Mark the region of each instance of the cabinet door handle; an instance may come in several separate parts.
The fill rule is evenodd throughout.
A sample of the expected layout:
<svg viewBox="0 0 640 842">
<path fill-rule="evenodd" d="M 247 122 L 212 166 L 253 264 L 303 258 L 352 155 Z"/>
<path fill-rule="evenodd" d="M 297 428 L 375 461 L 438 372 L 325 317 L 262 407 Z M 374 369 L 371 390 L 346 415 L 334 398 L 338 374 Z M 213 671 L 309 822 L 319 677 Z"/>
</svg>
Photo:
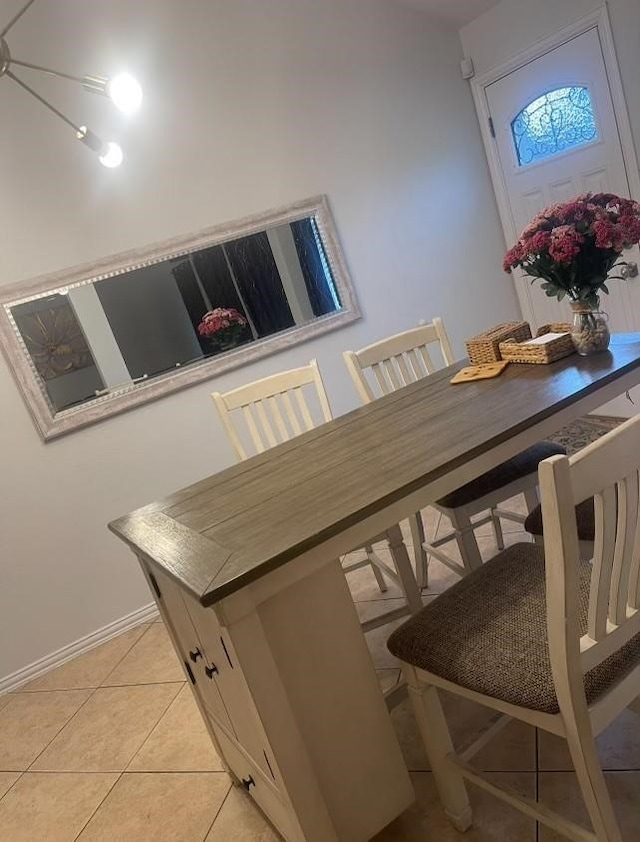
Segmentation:
<svg viewBox="0 0 640 842">
<path fill-rule="evenodd" d="M 248 791 L 249 791 L 251 786 L 255 786 L 255 782 L 252 776 L 250 774 L 248 778 L 243 778 L 241 782 L 243 787 Z"/>
<path fill-rule="evenodd" d="M 215 664 L 211 664 L 210 666 L 206 666 L 205 669 L 205 673 L 209 679 L 213 679 L 213 675 L 218 673 L 218 670 Z"/>
<path fill-rule="evenodd" d="M 199 648 L 195 648 L 197 649 L 189 651 L 189 656 L 192 662 L 196 663 L 198 659 L 203 657 L 202 653 Z"/>
</svg>

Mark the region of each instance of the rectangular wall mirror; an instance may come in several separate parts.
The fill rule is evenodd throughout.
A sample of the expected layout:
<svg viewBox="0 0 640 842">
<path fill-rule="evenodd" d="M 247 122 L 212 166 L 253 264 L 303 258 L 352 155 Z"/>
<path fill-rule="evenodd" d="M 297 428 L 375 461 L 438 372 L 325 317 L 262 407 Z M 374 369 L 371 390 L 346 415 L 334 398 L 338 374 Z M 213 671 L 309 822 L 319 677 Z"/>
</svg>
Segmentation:
<svg viewBox="0 0 640 842">
<path fill-rule="evenodd" d="M 325 196 L 317 197 L 287 207 L 34 280 L 0 290 L 0 340 L 43 439 L 50 439 L 320 334 L 360 318 L 356 300 Z"/>
</svg>

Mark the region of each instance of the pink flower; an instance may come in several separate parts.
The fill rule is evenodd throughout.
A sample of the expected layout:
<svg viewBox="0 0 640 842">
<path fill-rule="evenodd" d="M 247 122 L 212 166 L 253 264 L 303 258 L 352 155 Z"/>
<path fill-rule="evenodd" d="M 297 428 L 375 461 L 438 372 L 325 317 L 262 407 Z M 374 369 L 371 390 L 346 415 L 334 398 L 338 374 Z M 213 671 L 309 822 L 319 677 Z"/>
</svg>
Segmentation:
<svg viewBox="0 0 640 842">
<path fill-rule="evenodd" d="M 549 254 L 552 258 L 560 263 L 571 263 L 574 258 L 580 251 L 580 246 L 584 241 L 584 237 L 576 231 L 574 227 L 570 225 L 561 225 L 553 229 L 551 233 L 549 249 Z"/>
<path fill-rule="evenodd" d="M 197 328 L 199 335 L 206 337 L 210 337 L 222 331 L 227 331 L 231 328 L 246 326 L 247 320 L 243 315 L 233 308 L 215 308 L 214 310 L 206 312 Z"/>
<path fill-rule="evenodd" d="M 505 272 L 509 272 L 521 263 L 521 261 L 524 256 L 524 249 L 519 241 L 513 248 L 509 250 L 505 256 L 503 263 L 503 268 Z"/>
<path fill-rule="evenodd" d="M 524 249 L 528 254 L 537 255 L 549 248 L 551 242 L 552 234 L 550 231 L 537 231 L 527 242 L 522 244 Z"/>
<path fill-rule="evenodd" d="M 615 227 L 608 219 L 602 219 L 595 222 L 593 226 L 593 230 L 595 235 L 595 246 L 602 249 L 611 249 L 613 246 L 613 240 L 615 233 Z"/>
<path fill-rule="evenodd" d="M 524 230 L 518 242 L 506 254 L 504 260 L 505 272 L 521 265 L 529 276 L 544 280 L 547 294 L 567 295 L 575 299 L 585 296 L 585 286 L 596 296 L 620 253 L 640 242 L 640 203 L 611 193 L 584 193 L 565 203 L 554 203 L 538 213 Z"/>
</svg>

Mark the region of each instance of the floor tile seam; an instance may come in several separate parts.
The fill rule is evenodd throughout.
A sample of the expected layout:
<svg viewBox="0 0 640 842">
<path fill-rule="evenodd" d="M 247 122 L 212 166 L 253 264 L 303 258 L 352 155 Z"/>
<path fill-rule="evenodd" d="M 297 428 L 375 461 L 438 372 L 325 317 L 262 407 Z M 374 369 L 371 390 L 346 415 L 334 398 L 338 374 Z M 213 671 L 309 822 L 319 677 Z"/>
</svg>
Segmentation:
<svg viewBox="0 0 640 842">
<path fill-rule="evenodd" d="M 99 686 L 102 687 L 108 679 L 137 644 L 141 642 L 146 635 L 151 629 L 154 623 L 148 623 L 146 629 L 131 645 L 105 677 Z"/>
<path fill-rule="evenodd" d="M 32 771 L 36 772 L 40 770 L 32 769 L 32 767 L 62 731 L 69 725 L 80 711 L 95 694 L 101 689 L 112 689 L 110 688 L 97 688 L 68 721 L 57 733 L 53 739 L 38 755 L 26 771 Z M 102 772 L 106 774 L 121 774 L 126 770 L 126 766 L 125 769 L 118 769 L 100 770 L 96 769 L 90 770 L 97 773 Z M 158 720 L 162 719 L 169 707 L 180 692 L 180 688 L 167 704 L 160 714 Z M 66 769 L 67 772 L 88 773 L 89 770 L 73 769 Z M 146 738 L 134 752 L 127 764 L 128 765 L 140 749 Z M 48 769 L 46 771 L 55 773 L 64 770 Z M 155 728 L 157 724 L 157 723 L 152 727 Z"/>
<path fill-rule="evenodd" d="M 636 774 L 640 773 L 640 768 L 618 769 L 620 768 L 607 768 L 602 766 L 603 773 L 608 774 Z M 569 774 L 568 773 L 575 775 L 576 773 L 574 768 L 569 768 L 567 769 L 543 769 L 539 770 L 539 775 Z"/>
<path fill-rule="evenodd" d="M 9 788 L 0 798 L 0 804 L 7 794 L 8 795 L 15 786 L 26 773 L 25 771 L 9 770 L 8 774 L 11 773 L 18 774 L 18 776 L 11 786 Z"/>
<path fill-rule="evenodd" d="M 123 772 L 128 772 L 131 765 L 135 759 L 142 750 L 148 741 L 159 726 L 164 717 L 173 705 L 184 688 L 180 688 L 167 707 L 136 751 L 130 759 Z"/>
<path fill-rule="evenodd" d="M 76 836 L 74 836 L 74 842 L 80 838 L 89 824 L 105 802 L 117 784 L 121 779 L 124 773 L 116 773 L 116 779 L 92 812 Z"/>
<path fill-rule="evenodd" d="M 94 691 L 101 688 L 99 684 L 94 686 L 75 687 L 57 688 L 49 688 L 26 690 L 17 690 L 14 695 L 32 695 L 48 693 L 67 693 L 85 690 L 90 690 Z"/>
<path fill-rule="evenodd" d="M 166 686 L 167 685 L 176 684 L 185 685 L 188 681 L 185 679 L 174 679 L 176 680 L 162 681 L 155 681 L 157 682 L 150 681 L 133 683 L 106 685 L 101 685 L 95 690 L 103 690 L 122 689 L 132 687 Z"/>
<path fill-rule="evenodd" d="M 95 694 L 98 690 L 92 690 L 89 695 L 66 722 L 59 728 L 53 736 L 32 761 L 24 772 L 30 771 L 33 766 L 59 735 L 75 718 Z"/>
<path fill-rule="evenodd" d="M 353 600 L 356 605 L 361 604 L 366 604 L 379 602 L 384 601 L 391 601 L 396 600 L 400 602 L 405 602 L 405 598 L 401 595 L 399 596 L 383 596 L 372 599 L 355 599 Z"/>
<path fill-rule="evenodd" d="M 206 842 L 205 841 L 211 832 L 224 806 L 228 799 L 233 788 L 233 784 L 231 780 L 229 780 L 229 787 L 209 827 L 202 838 L 202 842 Z M 223 774 L 227 774 L 226 772 Z"/>
<path fill-rule="evenodd" d="M 128 654 L 138 641 L 142 639 L 153 623 L 140 623 L 135 626 L 123 630 L 112 637 L 84 652 L 78 653 L 52 669 L 43 674 L 42 678 L 60 668 L 96 651 L 101 647 L 117 639 L 128 632 L 143 625 L 148 625 L 147 629 L 138 639 L 134 641 L 109 672 L 105 678 L 106 679 L 120 663 L 124 657 Z M 60 688 L 49 688 L 25 690 L 19 687 L 16 693 L 58 692 L 68 692 L 73 690 L 92 689 L 99 689 L 100 683 L 94 687 Z M 28 686 L 29 682 L 22 686 Z M 34 679 L 35 682 L 40 679 Z"/>
<path fill-rule="evenodd" d="M 183 769 L 146 770 L 134 770 L 127 768 L 120 774 L 125 775 L 189 775 L 193 774 L 216 775 L 223 775 L 230 778 L 229 773 L 222 769 L 215 770 L 207 769 Z"/>
<path fill-rule="evenodd" d="M 134 752 L 122 772 L 124 774 L 128 769 L 134 758 L 136 757 L 151 735 L 155 730 L 182 691 L 183 687 L 181 686 L 170 700 L 152 727 L 150 731 Z M 133 686 L 139 686 L 138 684 Z"/>
</svg>

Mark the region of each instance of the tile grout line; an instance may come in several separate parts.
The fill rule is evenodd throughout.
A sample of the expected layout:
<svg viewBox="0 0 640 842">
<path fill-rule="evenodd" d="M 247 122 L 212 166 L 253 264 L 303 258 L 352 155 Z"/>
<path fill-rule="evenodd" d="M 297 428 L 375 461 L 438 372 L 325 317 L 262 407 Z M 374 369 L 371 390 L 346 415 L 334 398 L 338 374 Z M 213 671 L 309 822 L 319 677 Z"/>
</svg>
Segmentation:
<svg viewBox="0 0 640 842">
<path fill-rule="evenodd" d="M 31 771 L 35 773 L 61 774 L 67 773 L 72 774 L 118 774 L 122 776 L 133 758 L 143 745 L 147 738 L 144 739 L 128 763 L 124 770 L 120 771 L 114 770 L 103 771 L 94 769 L 94 770 L 73 769 L 61 770 L 52 769 L 44 770 L 32 770 L 32 766 L 57 737 L 73 720 L 80 711 L 100 689 L 113 689 L 111 688 L 96 688 L 82 705 L 78 709 L 62 728 L 58 731 L 54 737 L 32 762 L 25 772 Z M 169 702 L 160 715 L 158 720 L 151 730 L 154 730 L 161 718 L 162 719 L 182 688 L 180 688 Z"/>
<path fill-rule="evenodd" d="M 104 684 L 126 657 L 130 654 L 133 649 L 146 635 L 150 630 L 153 623 L 149 623 L 147 628 L 132 644 L 103 679 L 99 686 L 101 687 L 105 685 Z"/>
<path fill-rule="evenodd" d="M 143 748 L 152 735 L 159 726 L 164 717 L 182 692 L 184 688 L 184 684 L 172 699 L 169 704 L 133 755 L 122 773 L 128 772 L 131 764 Z"/>
<path fill-rule="evenodd" d="M 27 767 L 27 769 L 23 770 L 23 774 L 31 770 L 33 766 L 42 755 L 59 735 L 73 720 L 84 707 L 94 696 L 99 688 L 80 688 L 80 690 L 85 689 L 91 690 L 90 694 L 67 721 L 62 726 L 42 749 Z M 124 658 L 138 641 L 135 641 L 130 648 L 122 657 Z M 147 633 L 145 632 L 137 639 L 140 640 Z M 43 692 L 60 692 L 62 691 L 40 691 Z M 63 692 L 71 692 L 68 690 Z M 81 655 L 76 657 L 83 657 Z"/>
<path fill-rule="evenodd" d="M 116 778 L 112 785 L 108 790 L 82 826 L 78 834 L 74 836 L 74 842 L 83 834 L 88 825 L 102 806 L 117 784 L 123 776 L 125 772 L 121 772 Z"/>
<path fill-rule="evenodd" d="M 87 698 L 74 713 L 66 723 L 58 730 L 54 736 L 38 754 L 24 772 L 32 771 L 35 772 L 39 770 L 32 770 L 32 767 L 53 742 L 60 734 L 75 718 L 84 707 L 96 694 L 100 689 L 120 689 L 129 686 L 159 686 L 152 684 L 145 685 L 127 685 L 111 687 L 102 687 L 94 688 Z M 181 686 L 160 715 L 158 722 L 163 718 L 169 707 L 182 689 Z M 158 685 L 182 683 L 183 684 L 187 682 L 162 682 Z M 66 770 L 67 772 L 76 771 L 82 774 L 88 773 L 82 770 Z M 145 738 L 134 754 L 135 756 L 147 738 Z M 46 770 L 54 773 L 58 770 Z M 158 723 L 151 728 L 154 730 Z M 93 770 L 92 771 L 97 772 L 100 770 Z M 143 634 L 140 639 L 145 636 Z"/>
<path fill-rule="evenodd" d="M 1 803 L 5 796 L 9 794 L 14 787 L 25 774 L 25 771 L 17 771 L 18 776 L 11 786 L 9 788 L 0 798 Z M 11 773 L 11 769 L 10 771 L 6 773 Z"/>
<path fill-rule="evenodd" d="M 39 758 L 49 747 L 52 743 L 78 714 L 95 694 L 98 688 L 96 688 L 91 690 L 90 694 L 65 723 L 61 727 L 52 738 L 37 755 L 24 771 L 25 773 L 30 771 Z"/>
<path fill-rule="evenodd" d="M 141 623 L 136 626 L 122 631 L 87 652 L 82 652 L 74 656 L 58 666 L 49 671 L 33 681 L 37 681 L 63 667 L 87 655 L 89 655 L 97 651 L 103 646 L 117 639 L 127 633 L 144 625 L 148 626 L 147 630 L 142 633 L 131 645 L 118 660 L 114 667 L 109 671 L 103 680 L 106 680 L 113 671 L 129 653 L 134 646 L 143 638 L 153 623 Z M 75 690 L 90 689 L 99 689 L 100 685 L 94 688 L 90 687 L 68 688 L 47 688 L 32 690 L 25 689 L 31 681 L 19 687 L 15 691 L 11 691 L 6 695 L 17 695 L 21 693 L 67 692 Z"/>
<path fill-rule="evenodd" d="M 211 832 L 225 804 L 228 799 L 233 788 L 233 784 L 230 780 L 229 788 L 218 809 L 212 821 L 203 838 L 202 842 L 206 842 L 207 837 Z"/>
</svg>

